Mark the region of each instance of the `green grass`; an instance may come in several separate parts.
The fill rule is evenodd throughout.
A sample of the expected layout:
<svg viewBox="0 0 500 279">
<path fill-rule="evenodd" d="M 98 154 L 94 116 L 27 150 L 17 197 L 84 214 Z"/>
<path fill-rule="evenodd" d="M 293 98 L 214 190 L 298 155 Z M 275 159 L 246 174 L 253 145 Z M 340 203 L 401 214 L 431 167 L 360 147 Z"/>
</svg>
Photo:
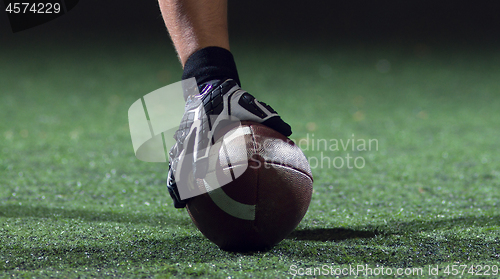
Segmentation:
<svg viewBox="0 0 500 279">
<path fill-rule="evenodd" d="M 134 156 L 128 129 L 127 110 L 134 101 L 159 87 L 178 81 L 180 70 L 172 50 L 165 41 L 154 45 L 139 45 L 60 48 L 22 44 L 15 49 L 3 46 L 0 62 L 0 277 L 56 277 L 65 278 L 115 276 L 128 277 L 251 277 L 264 278 L 291 277 L 291 264 L 301 268 L 329 266 L 340 268 L 359 265 L 389 268 L 423 268 L 425 276 L 429 265 L 439 265 L 442 277 L 447 265 L 499 265 L 500 255 L 500 203 L 500 129 L 500 82 L 500 55 L 495 51 L 477 48 L 430 48 L 427 52 L 415 54 L 413 47 L 330 46 L 325 45 L 286 47 L 259 45 L 251 46 L 233 45 L 243 85 L 251 93 L 270 104 L 294 127 L 294 140 L 311 139 L 376 139 L 379 147 L 370 151 L 331 151 L 323 148 L 304 151 L 309 158 L 361 157 L 366 161 L 363 168 L 313 168 L 315 191 L 309 211 L 295 232 L 268 252 L 245 254 L 223 252 L 203 237 L 190 220 L 186 211 L 174 209 L 165 187 L 166 165 L 140 162 Z M 390 70 L 383 74 L 375 66 L 382 58 L 390 62 Z"/>
</svg>

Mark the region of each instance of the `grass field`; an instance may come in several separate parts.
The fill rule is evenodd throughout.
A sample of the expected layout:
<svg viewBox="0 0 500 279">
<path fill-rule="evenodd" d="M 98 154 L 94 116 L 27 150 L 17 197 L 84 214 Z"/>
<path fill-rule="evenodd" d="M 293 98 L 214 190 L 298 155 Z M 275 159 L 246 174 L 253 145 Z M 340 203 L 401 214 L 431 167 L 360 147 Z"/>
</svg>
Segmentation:
<svg viewBox="0 0 500 279">
<path fill-rule="evenodd" d="M 1 47 L 0 72 L 0 277 L 54 277 L 67 278 L 117 276 L 129 278 L 207 277 L 264 278 L 289 277 L 298 272 L 315 272 L 311 268 L 345 268 L 362 266 L 387 270 L 408 272 L 421 269 L 421 277 L 428 277 L 429 267 L 438 267 L 438 278 L 452 272 L 452 265 L 468 267 L 462 276 L 474 278 L 488 270 L 476 266 L 500 266 L 500 147 L 500 53 L 492 49 L 477 47 L 418 46 L 398 47 L 356 45 L 332 46 L 323 45 L 288 47 L 233 44 L 244 88 L 275 108 L 294 129 L 293 139 L 300 141 L 312 164 L 315 190 L 309 210 L 299 227 L 285 240 L 268 252 L 242 254 L 225 252 L 203 237 L 190 220 L 186 211 L 174 209 L 165 187 L 166 165 L 140 162 L 134 156 L 128 128 L 127 111 L 133 102 L 153 90 L 179 80 L 181 72 L 169 43 L 164 41 L 151 45 L 98 43 L 94 45 L 65 47 L 47 44 L 35 48 L 28 43 Z M 354 139 L 377 140 L 370 150 L 333 150 L 331 143 Z M 359 158 L 356 166 L 327 165 L 327 161 L 348 156 Z M 313 144 L 327 140 L 328 146 Z"/>
</svg>

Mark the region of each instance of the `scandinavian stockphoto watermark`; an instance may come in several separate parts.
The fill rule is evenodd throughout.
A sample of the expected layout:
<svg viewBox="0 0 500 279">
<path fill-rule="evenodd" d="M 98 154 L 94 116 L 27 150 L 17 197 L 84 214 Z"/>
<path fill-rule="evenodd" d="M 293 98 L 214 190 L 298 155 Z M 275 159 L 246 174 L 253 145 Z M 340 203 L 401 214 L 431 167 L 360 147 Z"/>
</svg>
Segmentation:
<svg viewBox="0 0 500 279">
<path fill-rule="evenodd" d="M 196 80 L 192 78 L 163 87 L 145 95 L 130 106 L 128 113 L 130 131 L 134 153 L 138 159 L 147 162 L 170 163 L 181 199 L 187 199 L 220 188 L 241 176 L 251 163 L 252 167 L 261 167 L 259 156 L 276 163 L 276 160 L 284 160 L 283 165 L 303 164 L 302 169 L 326 168 L 331 169 L 360 169 L 366 166 L 365 155 L 370 151 L 378 151 L 379 145 L 378 140 L 359 138 L 354 135 L 346 138 L 318 138 L 313 134 L 308 134 L 304 137 L 295 139 L 287 139 L 290 144 L 282 144 L 274 142 L 283 140 L 272 137 L 262 139 L 263 145 L 255 148 L 255 154 L 248 153 L 246 135 L 258 136 L 248 126 L 242 125 L 239 120 L 226 112 L 218 115 L 207 116 L 199 94 Z M 183 134 L 185 139 L 181 144 L 189 147 L 170 150 L 176 143 L 175 138 L 183 138 Z M 222 136 L 216 139 L 214 130 L 228 130 Z M 183 128 L 179 128 L 183 115 L 187 116 Z M 296 152 L 298 148 L 310 156 L 305 157 L 301 152 Z M 278 152 L 274 150 L 278 144 L 282 149 Z M 214 127 L 207 129 L 207 123 L 211 123 Z M 204 180 L 200 185 L 198 179 Z M 282 156 L 284 153 L 291 156 Z M 204 133 L 199 131 L 209 131 Z"/>
</svg>

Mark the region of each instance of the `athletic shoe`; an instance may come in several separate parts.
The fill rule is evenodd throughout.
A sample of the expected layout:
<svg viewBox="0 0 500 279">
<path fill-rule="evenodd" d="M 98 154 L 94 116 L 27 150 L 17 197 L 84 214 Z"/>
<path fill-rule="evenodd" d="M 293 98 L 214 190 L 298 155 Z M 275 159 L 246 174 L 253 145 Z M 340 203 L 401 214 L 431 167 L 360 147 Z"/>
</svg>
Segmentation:
<svg viewBox="0 0 500 279">
<path fill-rule="evenodd" d="M 229 122 L 246 120 L 261 123 L 277 131 L 286 136 L 290 136 L 292 132 L 290 126 L 282 120 L 275 110 L 265 103 L 257 101 L 252 95 L 241 89 L 233 79 L 210 81 L 199 86 L 200 94 L 187 96 L 185 112 L 178 129 L 174 136 L 176 143 L 169 152 L 170 158 L 167 186 L 176 208 L 184 208 L 188 199 L 181 199 L 174 174 L 182 181 L 187 181 L 190 175 L 194 175 L 194 178 L 204 178 L 208 168 L 208 157 L 210 146 L 214 144 L 213 136 L 217 130 Z"/>
</svg>

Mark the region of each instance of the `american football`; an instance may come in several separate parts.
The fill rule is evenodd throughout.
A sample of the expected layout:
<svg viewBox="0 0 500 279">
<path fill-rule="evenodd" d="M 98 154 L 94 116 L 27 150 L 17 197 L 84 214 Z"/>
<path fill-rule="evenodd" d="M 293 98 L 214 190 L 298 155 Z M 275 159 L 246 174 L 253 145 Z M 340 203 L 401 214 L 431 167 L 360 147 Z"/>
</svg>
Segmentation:
<svg viewBox="0 0 500 279">
<path fill-rule="evenodd" d="M 253 122 L 243 122 L 238 126 L 223 133 L 225 137 L 219 137 L 218 142 L 225 142 L 210 150 L 212 157 L 217 157 L 216 163 L 211 168 L 219 181 L 231 181 L 214 190 L 207 179 L 196 179 L 196 185 L 206 193 L 188 200 L 187 208 L 193 222 L 204 235 L 224 250 L 244 252 L 266 250 L 282 240 L 295 229 L 305 215 L 311 199 L 313 180 L 308 161 L 300 149 L 290 140 L 281 134 L 266 126 Z"/>
</svg>

